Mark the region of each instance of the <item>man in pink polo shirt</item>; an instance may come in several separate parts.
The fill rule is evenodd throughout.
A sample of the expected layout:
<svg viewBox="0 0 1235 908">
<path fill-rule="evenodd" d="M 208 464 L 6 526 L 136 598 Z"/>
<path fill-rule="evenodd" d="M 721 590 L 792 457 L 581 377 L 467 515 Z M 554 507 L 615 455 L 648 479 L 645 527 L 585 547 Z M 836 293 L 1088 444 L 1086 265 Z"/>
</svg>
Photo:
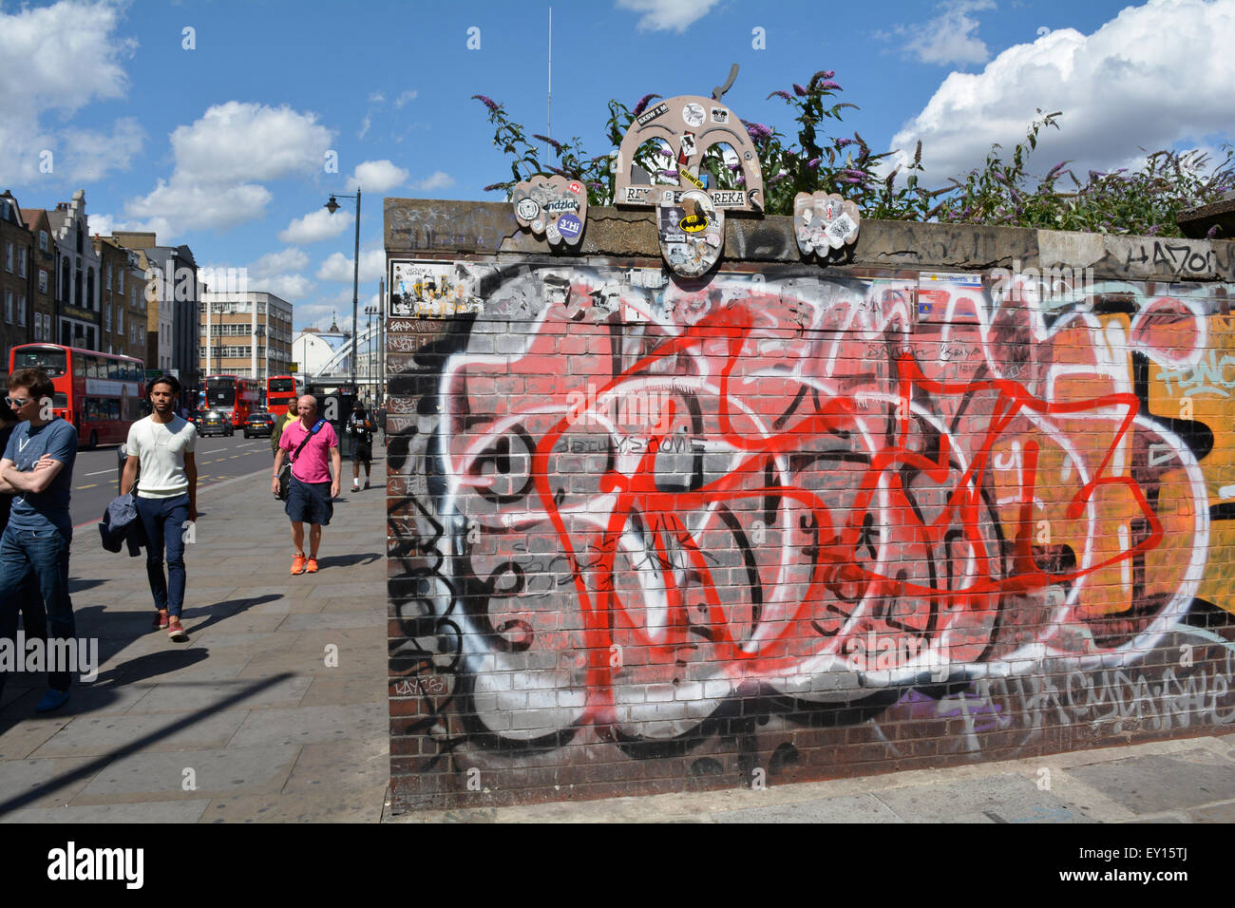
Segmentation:
<svg viewBox="0 0 1235 908">
<path fill-rule="evenodd" d="M 297 410 L 300 418 L 287 424 L 280 436 L 274 462 L 273 493 L 277 495 L 279 490 L 278 478 L 285 454 L 291 459 L 292 467 L 290 487 L 285 509 L 291 521 L 291 534 L 295 552 L 291 571 L 293 575 L 318 572 L 317 558 L 322 527 L 329 524 L 333 511 L 332 499 L 340 494 L 341 460 L 337 435 L 329 422 L 317 419 L 317 401 L 312 395 L 306 395 L 298 399 Z M 303 547 L 305 522 L 310 524 L 310 551 L 307 560 Z"/>
</svg>

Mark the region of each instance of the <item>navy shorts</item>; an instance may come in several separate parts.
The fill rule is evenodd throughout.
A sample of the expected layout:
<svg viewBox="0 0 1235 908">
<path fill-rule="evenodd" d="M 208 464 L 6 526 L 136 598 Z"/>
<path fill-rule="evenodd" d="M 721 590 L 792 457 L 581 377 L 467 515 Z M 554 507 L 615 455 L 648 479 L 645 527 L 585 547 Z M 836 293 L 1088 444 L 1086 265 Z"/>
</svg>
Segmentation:
<svg viewBox="0 0 1235 908">
<path fill-rule="evenodd" d="M 288 498 L 285 506 L 285 510 L 291 521 L 323 526 L 328 525 L 333 513 L 333 507 L 330 482 L 320 483 L 304 483 L 293 476 L 290 481 Z"/>
</svg>

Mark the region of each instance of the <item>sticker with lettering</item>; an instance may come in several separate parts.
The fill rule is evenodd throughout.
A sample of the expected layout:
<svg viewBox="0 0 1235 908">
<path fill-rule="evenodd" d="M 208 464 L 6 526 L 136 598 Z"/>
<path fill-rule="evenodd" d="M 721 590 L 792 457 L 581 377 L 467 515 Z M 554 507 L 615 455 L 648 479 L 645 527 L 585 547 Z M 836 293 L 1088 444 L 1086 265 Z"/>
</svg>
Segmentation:
<svg viewBox="0 0 1235 908">
<path fill-rule="evenodd" d="M 670 269 L 683 277 L 699 277 L 711 269 L 719 259 L 723 244 L 723 213 L 714 206 L 708 193 L 700 190 L 689 190 L 681 193 L 666 192 L 658 209 L 658 236 L 663 256 Z"/>
<path fill-rule="evenodd" d="M 636 121 L 639 126 L 643 126 L 668 112 L 669 108 L 667 103 L 661 102 L 638 117 Z"/>
<path fill-rule="evenodd" d="M 536 175 L 528 180 L 517 183 L 512 191 L 516 217 L 521 226 L 529 228 L 535 235 L 544 235 L 550 244 L 559 244 L 564 240 L 571 244 L 578 243 L 586 222 L 587 197 L 580 182 L 558 175 Z M 563 230 L 563 219 L 568 217 L 567 227 Z"/>
</svg>

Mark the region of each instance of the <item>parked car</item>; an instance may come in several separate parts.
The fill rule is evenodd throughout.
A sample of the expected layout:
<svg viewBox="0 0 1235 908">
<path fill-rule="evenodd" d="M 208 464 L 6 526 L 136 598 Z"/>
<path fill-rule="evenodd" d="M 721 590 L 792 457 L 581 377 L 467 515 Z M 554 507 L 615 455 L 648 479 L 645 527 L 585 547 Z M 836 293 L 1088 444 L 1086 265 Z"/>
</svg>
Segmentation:
<svg viewBox="0 0 1235 908">
<path fill-rule="evenodd" d="M 271 437 L 275 421 L 273 415 L 267 412 L 257 412 L 249 415 L 244 426 L 244 438 L 264 436 Z"/>
<path fill-rule="evenodd" d="M 203 416 L 197 430 L 201 436 L 216 435 L 233 436 L 234 430 L 229 415 L 216 411 L 209 411 Z"/>
</svg>

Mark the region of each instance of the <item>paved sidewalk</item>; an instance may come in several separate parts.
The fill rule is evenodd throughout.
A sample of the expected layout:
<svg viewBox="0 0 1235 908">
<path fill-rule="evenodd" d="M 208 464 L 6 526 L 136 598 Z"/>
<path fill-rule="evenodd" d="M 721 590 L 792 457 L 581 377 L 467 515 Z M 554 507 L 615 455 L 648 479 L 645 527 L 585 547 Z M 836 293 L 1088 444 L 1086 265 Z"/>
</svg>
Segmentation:
<svg viewBox="0 0 1235 908">
<path fill-rule="evenodd" d="M 0 822 L 223 822 L 568 823 L 921 822 L 1044 823 L 1235 822 L 1235 736 L 1201 737 L 1003 762 L 811 783 L 636 798 L 384 815 L 388 777 L 384 458 L 375 464 L 373 489 L 350 493 L 350 467 L 332 524 L 325 531 L 318 575 L 289 576 L 291 548 L 283 508 L 269 495 L 269 471 L 234 479 L 202 493 L 196 539 L 187 552 L 189 591 L 185 621 L 192 642 L 178 646 L 148 629 L 153 610 L 142 560 L 104 552 L 92 525 L 77 530 L 71 564 L 79 636 L 99 640 L 100 671 L 96 682 L 78 684 L 67 707 L 43 718 L 33 712 L 45 679 L 23 674 L 10 677 L 0 708 Z"/>
<path fill-rule="evenodd" d="M 176 645 L 150 627 L 153 609 L 142 558 L 105 552 L 93 524 L 76 530 L 70 564 L 79 639 L 98 638 L 100 668 L 96 682 L 76 684 L 69 704 L 46 717 L 33 710 L 46 685 L 41 675 L 11 675 L 0 704 L 0 822 L 233 822 L 380 821 L 388 779 L 384 450 L 379 449 L 371 490 L 351 493 L 351 465 L 345 461 L 343 490 L 323 535 L 319 574 L 290 576 L 292 544 L 283 506 L 270 495 L 270 468 L 202 491 L 195 542 L 187 547 L 188 590 L 183 618 L 191 643 Z"/>
<path fill-rule="evenodd" d="M 934 770 L 912 771 L 822 782 L 770 786 L 761 791 L 734 790 L 522 806 L 415 812 L 387 820 L 408 823 L 911 823 L 1052 824 L 1235 823 L 1235 735 L 1176 740 Z"/>
</svg>

